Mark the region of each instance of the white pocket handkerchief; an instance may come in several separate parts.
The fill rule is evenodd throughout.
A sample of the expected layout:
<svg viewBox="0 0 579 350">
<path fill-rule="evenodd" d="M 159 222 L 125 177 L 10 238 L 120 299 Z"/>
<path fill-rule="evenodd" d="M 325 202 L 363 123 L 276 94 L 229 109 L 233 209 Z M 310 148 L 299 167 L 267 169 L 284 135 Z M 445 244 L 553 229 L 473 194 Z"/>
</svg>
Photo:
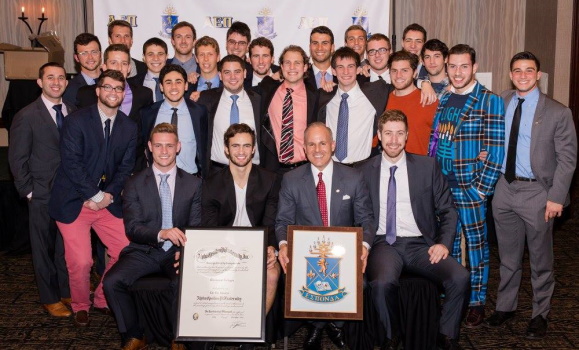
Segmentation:
<svg viewBox="0 0 579 350">
<path fill-rule="evenodd" d="M 346 195 L 343 196 L 342 200 L 346 200 L 350 199 L 350 196 L 346 194 Z"/>
</svg>

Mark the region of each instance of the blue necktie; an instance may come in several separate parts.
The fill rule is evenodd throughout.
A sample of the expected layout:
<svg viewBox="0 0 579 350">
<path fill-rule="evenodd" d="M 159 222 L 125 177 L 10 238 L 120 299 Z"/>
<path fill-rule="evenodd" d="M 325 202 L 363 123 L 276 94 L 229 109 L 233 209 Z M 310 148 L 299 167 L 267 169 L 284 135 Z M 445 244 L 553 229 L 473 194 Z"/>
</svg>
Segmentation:
<svg viewBox="0 0 579 350">
<path fill-rule="evenodd" d="M 56 104 L 52 107 L 56 112 L 56 122 L 58 130 L 60 131 L 62 127 L 64 120 L 64 116 L 62 112 L 62 104 Z"/>
<path fill-rule="evenodd" d="M 159 174 L 160 178 L 159 193 L 161 201 L 162 211 L 162 229 L 169 229 L 173 227 L 172 210 L 172 204 L 171 191 L 167 180 L 170 174 Z M 171 248 L 172 244 L 171 240 L 166 240 L 163 244 L 162 249 L 167 251 Z"/>
<path fill-rule="evenodd" d="M 153 81 L 154 80 L 156 84 L 155 89 L 155 103 L 164 99 L 163 93 L 161 92 L 160 87 L 159 78 L 157 77 L 153 77 Z"/>
<path fill-rule="evenodd" d="M 230 95 L 231 99 L 233 100 L 231 109 L 230 114 L 230 125 L 239 123 L 239 109 L 237 103 L 237 99 L 240 97 L 237 95 Z"/>
<path fill-rule="evenodd" d="M 391 245 L 396 241 L 396 187 L 395 172 L 398 166 L 391 166 L 390 169 L 390 177 L 388 186 L 387 197 L 386 229 L 386 242 Z"/>
<path fill-rule="evenodd" d="M 339 110 L 337 126 L 336 139 L 336 147 L 335 154 L 338 161 L 342 162 L 347 156 L 348 132 L 348 126 L 349 112 L 347 100 L 349 94 L 345 93 L 341 96 L 342 99 L 340 103 Z"/>
</svg>

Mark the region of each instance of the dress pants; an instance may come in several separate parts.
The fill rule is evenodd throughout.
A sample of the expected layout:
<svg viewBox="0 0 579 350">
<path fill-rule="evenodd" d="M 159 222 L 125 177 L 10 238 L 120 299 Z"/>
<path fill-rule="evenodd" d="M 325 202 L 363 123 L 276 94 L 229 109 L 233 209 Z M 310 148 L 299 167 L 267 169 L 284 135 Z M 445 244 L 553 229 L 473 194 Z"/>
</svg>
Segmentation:
<svg viewBox="0 0 579 350">
<path fill-rule="evenodd" d="M 70 289 L 72 301 L 71 306 L 75 313 L 82 310 L 88 311 L 91 305 L 90 298 L 90 271 L 93 263 L 92 256 L 90 231 L 92 227 L 108 249 L 110 258 L 104 274 L 115 264 L 122 249 L 130 243 L 126 237 L 123 220 L 114 216 L 106 209 L 96 211 L 83 207 L 79 215 L 74 222 L 67 224 L 56 221 L 64 240 L 66 262 L 69 275 Z M 107 307 L 101 281 L 94 293 L 94 306 L 101 308 Z"/>
<path fill-rule="evenodd" d="M 470 284 L 471 288 L 469 306 L 484 306 L 486 301 L 486 297 L 489 272 L 489 248 L 487 239 L 486 222 L 486 199 L 482 199 L 478 193 L 474 188 L 465 189 L 455 188 L 451 188 L 452 193 L 459 216 L 457 227 L 457 232 L 453 247 L 452 256 L 459 262 L 461 262 L 461 233 L 465 234 L 470 274 Z"/>
<path fill-rule="evenodd" d="M 468 290 L 469 272 L 450 256 L 434 264 L 430 264 L 428 251 L 430 247 L 423 237 L 398 237 L 392 246 L 385 241 L 384 235 L 377 235 L 369 255 L 366 272 L 370 287 L 371 296 L 379 314 L 380 319 L 387 332 L 387 337 L 391 339 L 398 334 L 399 320 L 398 300 L 399 278 L 403 269 L 430 279 L 443 286 L 446 295 L 442 310 L 440 322 L 440 332 L 454 339 L 458 338 L 462 312 Z"/>
<path fill-rule="evenodd" d="M 66 298 L 70 297 L 68 274 L 65 261 L 63 240 L 61 235 L 58 231 L 54 220 L 49 217 L 48 210 L 48 204 L 44 201 L 38 200 L 33 198 L 28 202 L 29 212 L 29 226 L 32 257 L 36 283 L 39 291 L 40 301 L 43 304 L 52 304 L 60 301 L 61 298 Z"/>
<path fill-rule="evenodd" d="M 501 176 L 497 184 L 494 198 L 492 202 L 500 260 L 500 281 L 497 295 L 496 310 L 508 312 L 517 310 L 518 295 L 522 274 L 522 262 L 526 240 L 528 248 L 531 272 L 531 281 L 533 293 L 532 305 L 533 307 L 532 318 L 539 315 L 546 317 L 550 310 L 552 297 L 555 285 L 553 267 L 554 260 L 553 249 L 553 219 L 546 223 L 544 219 L 547 200 L 547 191 L 537 182 L 530 182 L 514 181 L 510 184 Z"/>
<path fill-rule="evenodd" d="M 125 338 L 141 338 L 143 335 L 143 331 L 140 327 L 138 316 L 134 301 L 131 293 L 129 289 L 135 281 L 144 276 L 157 273 L 162 273 L 172 280 L 172 285 L 175 296 L 172 308 L 168 314 L 173 316 L 167 322 L 173 323 L 176 315 L 177 285 L 177 277 L 175 267 L 173 266 L 175 253 L 178 251 L 178 247 L 172 246 L 168 251 L 164 251 L 162 248 L 132 243 L 121 252 L 118 262 L 107 273 L 103 281 L 104 289 L 108 304 L 115 315 L 118 327 L 120 333 L 125 335 Z"/>
</svg>

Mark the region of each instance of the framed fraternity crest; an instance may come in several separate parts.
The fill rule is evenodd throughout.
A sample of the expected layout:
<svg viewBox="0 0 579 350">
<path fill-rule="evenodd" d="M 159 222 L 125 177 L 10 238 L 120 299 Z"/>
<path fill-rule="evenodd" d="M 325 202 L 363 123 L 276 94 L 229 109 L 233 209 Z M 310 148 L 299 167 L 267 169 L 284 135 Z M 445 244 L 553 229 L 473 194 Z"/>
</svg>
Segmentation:
<svg viewBox="0 0 579 350">
<path fill-rule="evenodd" d="M 362 227 L 330 227 L 288 226 L 288 256 L 290 260 L 288 266 L 285 293 L 285 318 L 362 320 L 363 315 L 362 294 L 362 269 L 360 257 L 362 250 Z"/>
</svg>

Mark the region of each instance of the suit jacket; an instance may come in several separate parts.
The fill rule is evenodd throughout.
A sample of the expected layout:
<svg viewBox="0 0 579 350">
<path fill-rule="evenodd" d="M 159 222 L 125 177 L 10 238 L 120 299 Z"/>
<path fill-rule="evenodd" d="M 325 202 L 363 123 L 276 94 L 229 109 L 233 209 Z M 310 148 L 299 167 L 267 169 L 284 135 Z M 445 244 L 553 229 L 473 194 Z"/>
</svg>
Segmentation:
<svg viewBox="0 0 579 350">
<path fill-rule="evenodd" d="M 50 193 L 57 169 L 60 164 L 60 152 L 59 148 L 60 136 L 57 126 L 40 96 L 36 100 L 18 112 L 15 117 L 11 127 L 11 137 L 8 157 L 16 188 L 21 197 L 25 197 L 32 192 L 32 198 L 39 200 L 47 204 L 50 197 Z M 74 112 L 75 106 L 65 103 L 68 114 Z"/>
<path fill-rule="evenodd" d="M 306 77 L 304 78 L 304 82 L 308 88 L 309 88 L 313 90 L 318 90 L 318 88 L 316 82 L 315 75 L 313 70 L 312 65 L 310 65 L 306 73 Z M 331 70 L 331 66 L 326 73 L 329 74 L 333 76 L 333 82 L 338 85 L 338 81 L 336 76 L 332 75 L 332 74 Z"/>
<path fill-rule="evenodd" d="M 374 220 L 369 192 L 363 174 L 357 170 L 341 164 L 334 162 L 333 167 L 332 186 L 331 191 L 327 192 L 332 194 L 329 210 L 330 218 L 330 226 L 361 226 L 363 230 L 363 240 L 371 246 L 375 237 Z M 310 164 L 308 163 L 297 168 L 285 174 L 282 181 L 279 197 L 278 211 L 276 221 L 276 234 L 278 241 L 287 240 L 287 225 L 323 226 L 323 224 L 319 208 L 315 183 Z"/>
<path fill-rule="evenodd" d="M 530 158 L 531 162 L 531 168 L 538 182 L 544 187 L 548 194 L 548 200 L 561 204 L 568 205 L 570 200 L 569 195 L 569 189 L 577 163 L 577 138 L 571 110 L 558 102 L 541 93 L 536 107 L 531 134 Z M 506 90 L 501 95 L 505 102 L 507 107 L 515 95 L 515 90 Z"/>
<path fill-rule="evenodd" d="M 255 90 L 261 94 L 261 125 L 260 130 L 255 132 L 260 134 L 260 138 L 261 142 L 258 144 L 260 157 L 260 166 L 272 171 L 278 170 L 280 166 L 276 143 L 272 129 L 268 111 L 269 106 L 278 88 L 281 86 L 282 82 L 274 80 L 270 77 L 265 77 Z M 315 111 L 317 110 L 318 94 L 318 90 L 313 90 L 306 85 L 307 103 L 307 124 L 310 124 L 316 120 Z"/>
<path fill-rule="evenodd" d="M 65 223 L 72 223 L 78 216 L 83 206 L 83 202 L 91 198 L 99 192 L 99 184 L 103 171 L 107 178 L 103 191 L 112 194 L 114 201 L 107 208 L 115 217 L 122 218 L 122 202 L 121 193 L 126 182 L 132 171 L 135 161 L 135 150 L 137 142 L 137 125 L 123 113 L 118 111 L 113 124 L 110 137 L 108 154 L 105 154 L 104 132 L 97 105 L 93 105 L 87 108 L 79 110 L 66 117 L 62 130 L 60 146 L 60 151 L 62 160 L 53 186 L 49 206 L 49 213 L 55 220 Z"/>
<path fill-rule="evenodd" d="M 163 244 L 157 241 L 158 234 L 162 227 L 162 207 L 156 179 L 152 168 L 148 168 L 136 174 L 127 181 L 123 194 L 123 218 L 126 234 L 133 247 L 149 248 L 148 246 L 159 247 Z M 187 227 L 199 226 L 201 222 L 201 179 L 178 168 L 175 180 L 175 188 L 172 209 L 173 226 L 183 230 Z"/>
<path fill-rule="evenodd" d="M 75 77 L 68 81 L 67 87 L 62 97 L 65 102 L 70 105 L 77 105 L 77 93 L 80 88 L 87 85 L 86 81 L 80 71 Z"/>
<path fill-rule="evenodd" d="M 142 86 L 142 82 L 148 70 L 146 64 L 142 61 L 131 58 L 131 59 L 135 64 L 135 65 L 137 71 L 135 76 L 128 79 L 134 79 L 137 81 L 141 81 L 141 84 L 137 84 Z"/>
<path fill-rule="evenodd" d="M 246 91 L 251 90 L 253 87 L 253 69 L 252 65 L 248 62 L 246 62 L 246 76 L 244 80 L 244 87 Z M 270 68 L 272 73 L 276 73 L 276 72 L 280 71 L 281 67 L 277 65 L 273 64 L 272 64 Z"/>
<path fill-rule="evenodd" d="M 376 82 L 360 84 L 359 85 L 363 93 L 370 102 L 376 111 L 374 119 L 373 135 L 375 135 L 377 130 L 377 121 L 379 117 L 385 110 L 390 92 L 393 90 L 393 86 L 382 81 L 376 81 Z M 327 104 L 334 98 L 337 93 L 338 87 L 336 84 L 332 92 L 327 92 L 321 89 L 320 92 L 317 115 L 318 121 L 326 123 Z"/>
<path fill-rule="evenodd" d="M 436 160 L 430 157 L 406 153 L 408 183 L 411 205 L 415 221 L 426 242 L 431 246 L 438 243 L 444 244 L 451 252 L 455 238 L 458 216 L 449 186 Z M 371 158 L 360 166 L 360 170 L 366 177 L 372 204 L 374 221 L 373 225 L 375 233 L 377 231 L 380 217 L 380 178 L 382 155 L 381 154 Z"/>
<path fill-rule="evenodd" d="M 224 87 L 222 86 L 218 88 L 202 91 L 199 98 L 198 103 L 205 106 L 208 111 L 208 130 L 207 134 L 208 138 L 207 155 L 207 162 L 206 166 L 209 166 L 213 139 L 213 130 L 216 112 L 224 89 Z M 254 122 L 257 129 L 261 124 L 260 114 L 261 100 L 261 96 L 252 90 L 245 90 L 251 102 L 253 108 Z M 259 144 L 260 139 L 260 135 L 256 132 L 256 144 Z"/>
<path fill-rule="evenodd" d="M 153 104 L 153 95 L 151 90 L 141 85 L 137 85 L 129 84 L 131 90 L 133 94 L 133 98 L 130 112 L 128 116 L 134 121 L 137 122 L 140 117 L 140 109 L 146 106 Z M 76 99 L 76 104 L 78 108 L 84 108 L 97 103 L 98 102 L 98 98 L 96 94 L 96 85 L 87 86 L 80 87 Z"/>
<path fill-rule="evenodd" d="M 275 220 L 277 209 L 280 183 L 277 175 L 253 164 L 249 176 L 246 191 L 246 208 L 248 217 L 252 227 L 268 227 L 268 246 L 277 246 L 275 236 Z M 236 214 L 236 195 L 233 177 L 229 167 L 225 167 L 206 179 L 203 186 L 202 205 L 202 220 L 203 226 L 216 227 L 222 226 L 229 227 L 233 225 Z"/>
<path fill-rule="evenodd" d="M 455 129 L 454 142 L 454 171 L 460 187 L 465 190 L 473 189 L 487 197 L 493 194 L 495 185 L 500 173 L 504 155 L 504 134 L 505 130 L 504 117 L 504 106 L 502 98 L 494 94 L 476 81 L 474 89 L 470 94 L 462 110 L 460 119 Z M 433 123 L 433 131 L 437 129 L 441 116 L 452 93 L 447 91 L 442 94 Z M 434 148 L 438 141 L 438 133 L 432 132 L 429 149 L 429 156 L 435 156 Z M 485 161 L 478 160 L 478 154 L 484 149 L 489 153 Z"/>
<path fill-rule="evenodd" d="M 207 159 L 208 125 L 207 108 L 203 105 L 198 104 L 188 99 L 184 99 L 188 108 L 192 123 L 196 140 L 196 144 L 197 152 L 195 161 L 199 170 L 205 177 L 207 174 Z M 146 146 L 152 130 L 157 123 L 156 121 L 159 110 L 164 101 L 164 99 L 146 107 L 141 110 L 141 117 L 139 125 L 141 145 L 138 149 L 146 153 L 150 163 L 151 157 L 150 152 Z"/>
</svg>

